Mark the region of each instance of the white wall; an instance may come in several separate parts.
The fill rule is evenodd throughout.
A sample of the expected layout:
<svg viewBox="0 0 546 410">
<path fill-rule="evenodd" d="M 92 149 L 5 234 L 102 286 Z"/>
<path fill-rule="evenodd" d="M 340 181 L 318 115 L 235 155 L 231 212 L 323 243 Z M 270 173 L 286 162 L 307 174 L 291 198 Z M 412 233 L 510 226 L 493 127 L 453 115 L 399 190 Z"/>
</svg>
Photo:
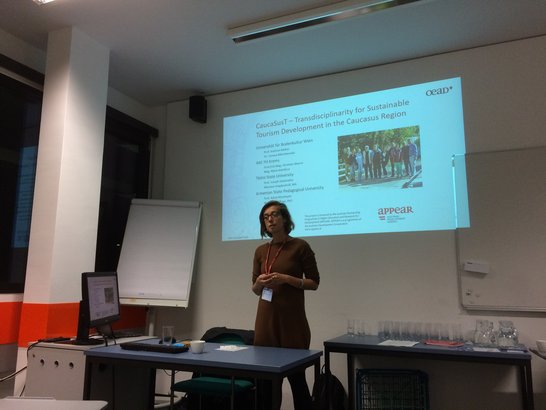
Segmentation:
<svg viewBox="0 0 546 410">
<path fill-rule="evenodd" d="M 165 139 L 165 126 L 166 106 L 148 107 L 128 97 L 114 89 L 108 88 L 108 105 L 138 120 L 158 129 L 159 137 L 153 141 L 152 154 L 152 168 L 150 177 L 150 193 L 152 197 L 161 198 L 163 194 L 163 170 Z M 0 29 L 0 53 L 43 74 L 45 70 L 46 52 L 33 47 L 21 40 Z M 8 345 L 0 345 L 0 372 L 15 370 L 17 359 L 17 347 L 15 343 Z M 22 295 L 11 295 L 1 295 L 0 302 L 20 302 L 24 299 Z M 8 75 L 18 80 L 40 89 L 36 84 L 31 83 L 20 77 L 4 71 L 0 69 L 0 73 Z"/>
<path fill-rule="evenodd" d="M 208 123 L 199 124 L 187 119 L 188 103 L 184 101 L 169 104 L 167 111 L 167 131 L 164 198 L 169 199 L 204 201 L 196 268 L 189 309 L 162 309 L 157 324 L 175 324 L 177 336 L 198 337 L 209 327 L 219 325 L 253 329 L 257 300 L 250 290 L 252 254 L 259 241 L 221 242 L 222 170 L 222 118 L 228 116 L 458 76 L 462 77 L 467 152 L 475 152 L 545 145 L 546 36 L 516 42 L 446 54 L 317 78 L 208 97 Z M 349 236 L 307 238 L 316 253 L 321 275 L 321 284 L 317 292 L 306 292 L 307 311 L 312 331 L 311 348 L 322 349 L 322 341 L 345 333 L 347 318 L 365 319 L 375 332 L 378 320 L 391 320 L 460 323 L 466 333 L 474 329 L 475 318 L 489 318 L 496 323 L 500 318 L 511 317 L 520 331 L 520 342 L 533 346 L 536 339 L 546 338 L 545 314 L 519 314 L 463 311 L 459 299 L 454 231 Z M 520 401 L 516 394 L 515 371 L 493 366 L 407 361 L 403 363 L 366 358 L 366 367 L 383 366 L 421 368 L 430 374 L 431 409 L 513 409 L 519 407 Z M 533 371 L 536 408 L 546 408 L 546 366 L 541 359 L 533 357 Z M 333 355 L 333 372 L 346 381 L 345 356 Z M 292 408 L 286 388 L 283 408 Z"/>
</svg>

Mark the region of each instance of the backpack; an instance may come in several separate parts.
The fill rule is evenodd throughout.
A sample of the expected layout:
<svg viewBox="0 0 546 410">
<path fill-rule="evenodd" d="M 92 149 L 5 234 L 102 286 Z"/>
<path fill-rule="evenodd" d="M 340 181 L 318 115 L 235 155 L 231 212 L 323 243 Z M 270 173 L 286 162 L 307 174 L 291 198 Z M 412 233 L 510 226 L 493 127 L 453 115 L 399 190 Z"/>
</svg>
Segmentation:
<svg viewBox="0 0 546 410">
<path fill-rule="evenodd" d="M 325 373 L 323 368 L 313 387 L 312 396 L 313 405 L 314 410 L 343 410 L 347 409 L 348 399 L 347 394 L 340 380 L 334 375 L 331 372 Z M 327 385 L 329 390 L 329 395 L 327 391 Z"/>
</svg>

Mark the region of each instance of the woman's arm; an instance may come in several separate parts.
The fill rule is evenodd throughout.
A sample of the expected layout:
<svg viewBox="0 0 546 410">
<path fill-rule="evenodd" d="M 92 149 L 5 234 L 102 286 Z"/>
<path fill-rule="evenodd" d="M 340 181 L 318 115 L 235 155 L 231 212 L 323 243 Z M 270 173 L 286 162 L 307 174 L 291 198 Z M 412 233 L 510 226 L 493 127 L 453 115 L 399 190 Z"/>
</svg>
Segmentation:
<svg viewBox="0 0 546 410">
<path fill-rule="evenodd" d="M 273 277 L 272 284 L 280 284 L 285 283 L 296 288 L 304 290 L 316 290 L 319 286 L 317 282 L 309 278 L 300 278 L 285 274 L 275 272 L 271 274 Z"/>
</svg>

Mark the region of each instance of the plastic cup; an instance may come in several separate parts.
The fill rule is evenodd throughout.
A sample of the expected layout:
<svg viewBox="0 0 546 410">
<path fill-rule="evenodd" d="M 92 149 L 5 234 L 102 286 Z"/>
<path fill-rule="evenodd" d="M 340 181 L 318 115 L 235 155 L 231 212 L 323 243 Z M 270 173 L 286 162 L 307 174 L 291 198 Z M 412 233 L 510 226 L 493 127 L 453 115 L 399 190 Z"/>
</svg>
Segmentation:
<svg viewBox="0 0 546 410">
<path fill-rule="evenodd" d="M 190 343 L 190 349 L 192 353 L 199 354 L 203 353 L 205 345 L 205 341 L 203 340 L 192 340 Z"/>
</svg>

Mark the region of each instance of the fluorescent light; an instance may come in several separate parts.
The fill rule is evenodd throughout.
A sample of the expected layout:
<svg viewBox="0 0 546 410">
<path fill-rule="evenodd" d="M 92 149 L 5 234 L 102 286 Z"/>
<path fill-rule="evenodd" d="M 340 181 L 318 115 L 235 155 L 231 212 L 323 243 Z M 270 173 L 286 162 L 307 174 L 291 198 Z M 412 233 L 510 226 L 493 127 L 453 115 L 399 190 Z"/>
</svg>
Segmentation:
<svg viewBox="0 0 546 410">
<path fill-rule="evenodd" d="M 364 14 L 422 0 L 347 0 L 332 4 L 299 12 L 292 14 L 265 20 L 229 29 L 228 34 L 235 43 L 243 42 L 276 34 L 308 27 L 333 21 L 337 21 Z"/>
<path fill-rule="evenodd" d="M 32 0 L 36 3 L 40 5 L 42 5 L 53 1 L 55 0 Z"/>
</svg>

